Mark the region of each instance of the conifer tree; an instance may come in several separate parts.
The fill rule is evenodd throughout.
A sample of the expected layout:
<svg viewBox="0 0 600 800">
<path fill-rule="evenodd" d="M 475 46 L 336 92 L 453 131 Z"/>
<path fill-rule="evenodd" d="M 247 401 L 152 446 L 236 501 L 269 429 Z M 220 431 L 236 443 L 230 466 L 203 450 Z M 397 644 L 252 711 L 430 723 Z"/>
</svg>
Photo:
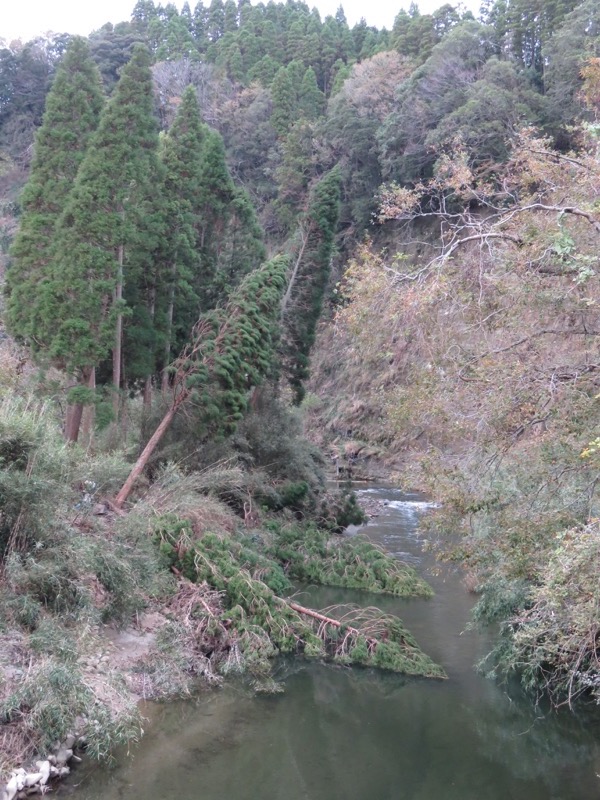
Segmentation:
<svg viewBox="0 0 600 800">
<path fill-rule="evenodd" d="M 59 361 L 66 370 L 76 376 L 80 385 L 86 382 L 92 369 L 113 352 L 113 383 L 117 389 L 121 382 L 121 355 L 124 282 L 139 279 L 131 270 L 133 265 L 140 266 L 142 260 L 135 256 L 136 250 L 147 246 L 143 221 L 150 194 L 149 182 L 156 174 L 157 127 L 153 115 L 153 100 L 149 53 L 143 45 L 136 45 L 132 58 L 123 70 L 117 87 L 102 115 L 99 127 L 82 162 L 76 181 L 58 225 L 51 277 L 46 287 L 43 320 L 43 341 L 51 356 Z M 75 440 L 78 434 L 81 403 L 77 403 L 78 410 L 73 416 L 71 429 L 67 433 L 69 439 Z"/>
<path fill-rule="evenodd" d="M 198 244 L 203 268 L 195 275 L 194 288 L 200 300 L 200 310 L 206 311 L 227 300 L 229 293 L 240 281 L 245 274 L 259 265 L 264 257 L 261 230 L 251 203 L 243 190 L 235 186 L 227 166 L 224 145 L 220 134 L 205 126 L 204 147 L 200 190 L 198 196 L 198 217 L 200 222 Z"/>
<path fill-rule="evenodd" d="M 87 148 L 91 136 L 97 127 L 104 102 L 100 74 L 91 57 L 87 42 L 78 36 L 72 40 L 58 69 L 46 102 L 46 109 L 42 124 L 37 134 L 30 176 L 21 198 L 22 213 L 20 228 L 11 250 L 12 261 L 7 274 L 7 299 L 6 321 L 13 334 L 27 340 L 38 350 L 46 345 L 40 329 L 40 307 L 43 303 L 41 288 L 47 280 L 55 228 Z"/>
<path fill-rule="evenodd" d="M 273 111 L 271 117 L 271 124 L 280 136 L 284 136 L 287 132 L 292 123 L 296 119 L 297 113 L 296 103 L 297 97 L 297 93 L 292 81 L 290 74 L 287 68 L 281 67 L 277 73 L 272 83 L 271 88 L 273 103 Z"/>
<path fill-rule="evenodd" d="M 339 217 L 341 178 L 340 170 L 336 167 L 321 179 L 312 191 L 307 212 L 300 225 L 296 259 L 282 303 L 283 335 L 283 358 L 285 370 L 297 404 L 305 397 L 303 383 L 308 375 L 309 355 L 315 339 L 317 324 L 322 311 L 323 301 L 330 273 L 330 264 L 334 240 Z"/>
<path fill-rule="evenodd" d="M 230 32 L 236 32 L 238 28 L 238 9 L 235 0 L 226 0 L 224 7 L 224 21 L 223 25 L 225 33 Z"/>
<path fill-rule="evenodd" d="M 202 268 L 202 261 L 199 249 L 199 240 L 203 222 L 201 215 L 204 147 L 208 130 L 201 120 L 196 92 L 193 86 L 189 86 L 183 94 L 182 100 L 170 131 L 164 138 L 161 155 L 165 170 L 165 175 L 163 192 L 166 217 L 166 229 L 163 245 L 165 256 L 165 278 L 166 284 L 164 365 L 171 363 L 171 351 L 178 331 L 187 335 L 197 317 L 200 300 L 196 291 L 200 282 L 198 276 Z"/>
<path fill-rule="evenodd" d="M 226 165 L 224 147 L 220 136 L 202 123 L 195 90 L 191 85 L 185 92 L 172 128 L 163 141 L 162 157 L 166 172 L 163 194 L 166 209 L 165 234 L 163 241 L 165 282 L 167 286 L 164 363 L 168 365 L 173 345 L 179 350 L 200 312 L 209 310 L 226 301 L 232 291 L 247 273 L 257 268 L 265 258 L 263 235 L 253 207 L 245 191 L 234 185 Z"/>
<path fill-rule="evenodd" d="M 277 61 L 267 54 L 251 67 L 248 73 L 248 80 L 251 82 L 258 81 L 263 87 L 269 87 L 272 83 L 280 67 Z"/>
<path fill-rule="evenodd" d="M 236 187 L 227 211 L 227 223 L 219 251 L 216 273 L 212 282 L 210 298 L 215 306 L 224 301 L 247 274 L 258 267 L 264 260 L 266 256 L 264 241 L 264 235 L 253 205 L 246 191 L 241 187 Z"/>
<path fill-rule="evenodd" d="M 217 42 L 223 35 L 225 31 L 225 8 L 223 0 L 211 0 L 208 12 L 207 30 L 209 39 L 213 43 Z"/>
<path fill-rule="evenodd" d="M 220 134 L 206 126 L 202 170 L 200 196 L 200 211 L 202 220 L 199 232 L 199 245 L 207 262 L 211 263 L 216 271 L 216 263 L 219 245 L 219 237 L 224 233 L 226 211 L 235 194 L 235 188 L 227 167 L 224 145 Z"/>
<path fill-rule="evenodd" d="M 117 507 L 122 506 L 155 449 L 169 427 L 179 409 L 189 401 L 195 406 L 198 424 L 213 433 L 217 430 L 232 432 L 247 408 L 251 390 L 262 382 L 272 370 L 279 327 L 281 297 L 284 291 L 288 262 L 286 257 L 278 256 L 245 277 L 225 308 L 200 319 L 192 332 L 190 341 L 172 366 L 173 374 L 172 398 L 168 410 L 136 462 L 128 478 L 115 500 Z"/>
<path fill-rule="evenodd" d="M 316 75 L 312 67 L 308 67 L 303 77 L 299 92 L 299 105 L 301 112 L 305 119 L 310 120 L 315 120 L 324 113 L 325 105 L 325 96 L 318 87 Z"/>
</svg>

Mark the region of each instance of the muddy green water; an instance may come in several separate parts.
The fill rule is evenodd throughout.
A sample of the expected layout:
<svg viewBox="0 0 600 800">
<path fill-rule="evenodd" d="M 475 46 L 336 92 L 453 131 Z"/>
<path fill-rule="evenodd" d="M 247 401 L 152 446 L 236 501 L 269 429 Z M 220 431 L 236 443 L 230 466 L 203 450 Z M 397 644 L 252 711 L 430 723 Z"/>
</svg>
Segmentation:
<svg viewBox="0 0 600 800">
<path fill-rule="evenodd" d="M 476 674 L 472 666 L 489 644 L 481 634 L 465 631 L 472 602 L 456 574 L 438 574 L 431 558 L 424 554 L 417 530 L 419 517 L 427 508 L 416 495 L 406 495 L 392 489 L 367 489 L 371 495 L 391 501 L 384 514 L 368 526 L 367 533 L 390 551 L 418 566 L 434 586 L 437 596 L 431 601 L 402 601 L 329 589 L 308 590 L 302 600 L 317 607 L 343 601 L 375 603 L 401 616 L 427 652 L 445 666 L 450 680 L 437 682 L 292 660 L 280 663 L 277 676 L 286 686 L 285 694 L 257 698 L 241 686 L 231 686 L 189 702 L 147 706 L 148 730 L 141 743 L 119 756 L 116 769 L 83 767 L 61 791 L 83 800 L 389 800 L 589 800 L 600 797 L 600 710 L 596 707 L 574 713 L 557 713 L 537 708 L 514 688 L 509 691 Z"/>
</svg>

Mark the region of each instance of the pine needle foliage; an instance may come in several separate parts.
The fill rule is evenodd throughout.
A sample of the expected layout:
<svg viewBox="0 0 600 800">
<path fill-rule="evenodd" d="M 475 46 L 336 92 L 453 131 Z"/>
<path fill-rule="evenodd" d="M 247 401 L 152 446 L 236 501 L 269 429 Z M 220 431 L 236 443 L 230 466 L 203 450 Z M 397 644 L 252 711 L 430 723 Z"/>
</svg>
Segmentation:
<svg viewBox="0 0 600 800">
<path fill-rule="evenodd" d="M 288 259 L 284 256 L 278 256 L 247 276 L 235 292 L 224 310 L 213 314 L 210 319 L 215 334 L 207 338 L 199 368 L 190 379 L 190 384 L 194 389 L 194 401 L 198 406 L 202 420 L 223 432 L 232 432 L 247 408 L 250 390 L 261 383 L 273 371 L 275 347 L 279 331 L 279 309 L 286 278 Z"/>
<path fill-rule="evenodd" d="M 203 223 L 201 214 L 204 143 L 207 129 L 202 122 L 195 89 L 191 85 L 184 93 L 172 126 L 161 142 L 161 159 L 164 166 L 163 205 L 166 218 L 165 235 L 161 247 L 164 253 L 166 334 L 166 352 L 170 354 L 174 339 L 187 335 L 195 321 L 200 303 L 198 292 L 203 265 L 198 246 L 200 229 Z M 167 364 L 172 359 L 167 356 Z"/>
<path fill-rule="evenodd" d="M 252 538 L 241 540 L 208 533 L 197 539 L 184 521 L 166 517 L 157 520 L 155 538 L 166 561 L 188 581 L 206 586 L 220 593 L 222 606 L 215 615 L 211 638 L 207 644 L 215 662 L 225 669 L 231 667 L 233 650 L 238 668 L 259 676 L 269 676 L 272 658 L 278 654 L 295 653 L 309 657 L 328 658 L 342 663 L 376 667 L 402 673 L 430 677 L 444 677 L 444 671 L 424 654 L 398 618 L 386 616 L 376 609 L 340 608 L 336 617 L 306 609 L 281 595 L 291 587 L 281 565 L 271 554 L 265 556 Z M 393 586 L 395 578 L 391 574 L 388 586 Z M 357 574 L 356 585 L 361 582 Z"/>
<path fill-rule="evenodd" d="M 107 357 L 114 343 L 116 315 L 124 311 L 122 303 L 115 302 L 117 286 L 120 279 L 119 250 L 123 248 L 125 283 L 135 277 L 128 274 L 128 261 L 142 244 L 144 206 L 150 194 L 149 183 L 156 175 L 157 126 L 153 114 L 153 95 L 149 52 L 141 45 L 137 45 L 103 114 L 99 126 L 83 161 L 57 230 L 52 277 L 46 288 L 40 336 L 48 353 L 68 371 L 76 374 L 88 370 Z"/>
<path fill-rule="evenodd" d="M 430 597 L 434 594 L 428 584 L 420 578 L 414 569 L 387 554 L 364 537 L 332 539 L 327 532 L 312 526 L 291 525 L 283 527 L 274 526 L 276 533 L 268 553 L 285 566 L 285 571 L 292 579 L 308 583 L 343 587 L 393 595 L 401 597 Z"/>
<path fill-rule="evenodd" d="M 165 234 L 161 241 L 163 282 L 168 345 L 179 343 L 179 350 L 201 311 L 206 312 L 225 302 L 246 274 L 257 268 L 266 257 L 262 232 L 253 207 L 245 191 L 233 183 L 227 167 L 223 143 L 219 135 L 202 122 L 196 90 L 190 85 L 184 93 L 171 129 L 162 141 L 161 157 L 165 170 L 162 201 L 165 218 Z"/>
<path fill-rule="evenodd" d="M 300 243 L 297 249 L 297 268 L 293 276 L 289 294 L 289 301 L 284 311 L 284 365 L 297 405 L 301 402 L 305 394 L 304 383 L 307 377 L 310 352 L 315 341 L 316 327 L 322 311 L 323 301 L 329 277 L 334 240 L 339 217 L 341 182 L 340 170 L 336 167 L 324 176 L 313 189 L 305 217 L 300 226 Z"/>
<path fill-rule="evenodd" d="M 42 124 L 37 133 L 30 177 L 20 199 L 22 211 L 20 227 L 11 250 L 11 264 L 7 274 L 7 294 L 6 323 L 15 335 L 26 340 L 34 347 L 42 346 L 38 324 L 42 301 L 42 286 L 49 277 L 55 229 L 92 136 L 98 125 L 104 101 L 99 71 L 92 59 L 87 42 L 76 36 L 71 42 L 57 70 L 53 84 L 46 100 L 46 108 Z"/>
</svg>

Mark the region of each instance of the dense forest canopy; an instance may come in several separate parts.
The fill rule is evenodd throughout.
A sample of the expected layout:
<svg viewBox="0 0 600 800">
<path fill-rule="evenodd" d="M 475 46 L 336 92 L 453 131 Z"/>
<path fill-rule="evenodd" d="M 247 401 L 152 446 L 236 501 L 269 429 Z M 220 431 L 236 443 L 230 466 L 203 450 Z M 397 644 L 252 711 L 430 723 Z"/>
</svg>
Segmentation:
<svg viewBox="0 0 600 800">
<path fill-rule="evenodd" d="M 7 619 L 34 634 L 50 612 L 112 618 L 166 591 L 157 576 L 166 566 L 188 593 L 175 595 L 189 625 L 172 636 L 201 661 L 206 677 L 231 668 L 232 652 L 264 679 L 273 654 L 290 651 L 438 677 L 444 672 L 425 657 L 398 623 L 382 616 L 361 618 L 339 645 L 337 623 L 284 600 L 291 578 L 399 594 L 428 594 L 427 586 L 373 549 L 331 550 L 331 533 L 363 518 L 351 497 L 330 497 L 325 490 L 322 456 L 301 436 L 300 414 L 312 438 L 339 460 L 369 457 L 432 493 L 443 504 L 430 523 L 441 556 L 467 565 L 480 620 L 499 622 L 503 634 L 493 662 L 559 701 L 599 691 L 598 548 L 598 247 L 600 232 L 600 4 L 594 0 L 488 0 L 476 16 L 449 2 L 430 14 L 400 10 L 390 31 L 347 22 L 343 9 L 324 19 L 305 3 L 217 0 L 181 8 L 138 0 L 130 20 L 103 26 L 85 38 L 63 34 L 0 46 L 0 244 L 5 283 L 2 319 L 11 340 L 5 394 L 0 394 L 0 562 L 10 573 Z M 117 533 L 106 554 L 56 515 L 73 509 L 77 469 L 83 486 L 106 474 Z M 48 399 L 48 407 L 33 412 L 19 389 L 24 365 L 34 392 Z M 32 699 L 14 695 L 1 707 L 7 720 Z M 141 588 L 125 599 L 121 585 L 133 576 Z M 198 628 L 188 627 L 199 607 L 209 610 Z M 58 442 L 58 417 L 69 448 Z M 77 553 L 68 564 L 70 535 Z"/>
</svg>

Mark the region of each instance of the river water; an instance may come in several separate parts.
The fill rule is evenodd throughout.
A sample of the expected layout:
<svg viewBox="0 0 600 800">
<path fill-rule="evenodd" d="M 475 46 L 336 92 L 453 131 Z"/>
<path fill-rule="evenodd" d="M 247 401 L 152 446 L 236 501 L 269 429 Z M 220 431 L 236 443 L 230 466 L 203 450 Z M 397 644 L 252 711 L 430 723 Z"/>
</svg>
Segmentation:
<svg viewBox="0 0 600 800">
<path fill-rule="evenodd" d="M 230 686 L 189 701 L 163 705 L 149 704 L 143 711 L 149 719 L 147 734 L 128 754 L 120 754 L 114 769 L 84 767 L 76 772 L 66 791 L 77 785 L 77 800 L 361 800 L 589 800 L 600 797 L 600 711 L 597 707 L 557 713 L 537 706 L 513 687 L 509 690 L 477 674 L 472 665 L 490 648 L 485 636 L 466 629 L 473 598 L 464 589 L 457 574 L 439 571 L 432 557 L 423 553 L 417 522 L 428 507 L 419 496 L 381 487 L 366 490 L 372 497 L 390 501 L 383 514 L 368 525 L 365 532 L 392 553 L 414 564 L 437 591 L 433 600 L 401 600 L 334 589 L 309 589 L 299 601 L 320 608 L 340 601 L 375 604 L 402 617 L 425 651 L 446 668 L 448 681 L 432 681 L 291 659 L 280 662 L 276 677 L 286 685 L 284 694 L 254 697 L 244 686 Z"/>
</svg>

